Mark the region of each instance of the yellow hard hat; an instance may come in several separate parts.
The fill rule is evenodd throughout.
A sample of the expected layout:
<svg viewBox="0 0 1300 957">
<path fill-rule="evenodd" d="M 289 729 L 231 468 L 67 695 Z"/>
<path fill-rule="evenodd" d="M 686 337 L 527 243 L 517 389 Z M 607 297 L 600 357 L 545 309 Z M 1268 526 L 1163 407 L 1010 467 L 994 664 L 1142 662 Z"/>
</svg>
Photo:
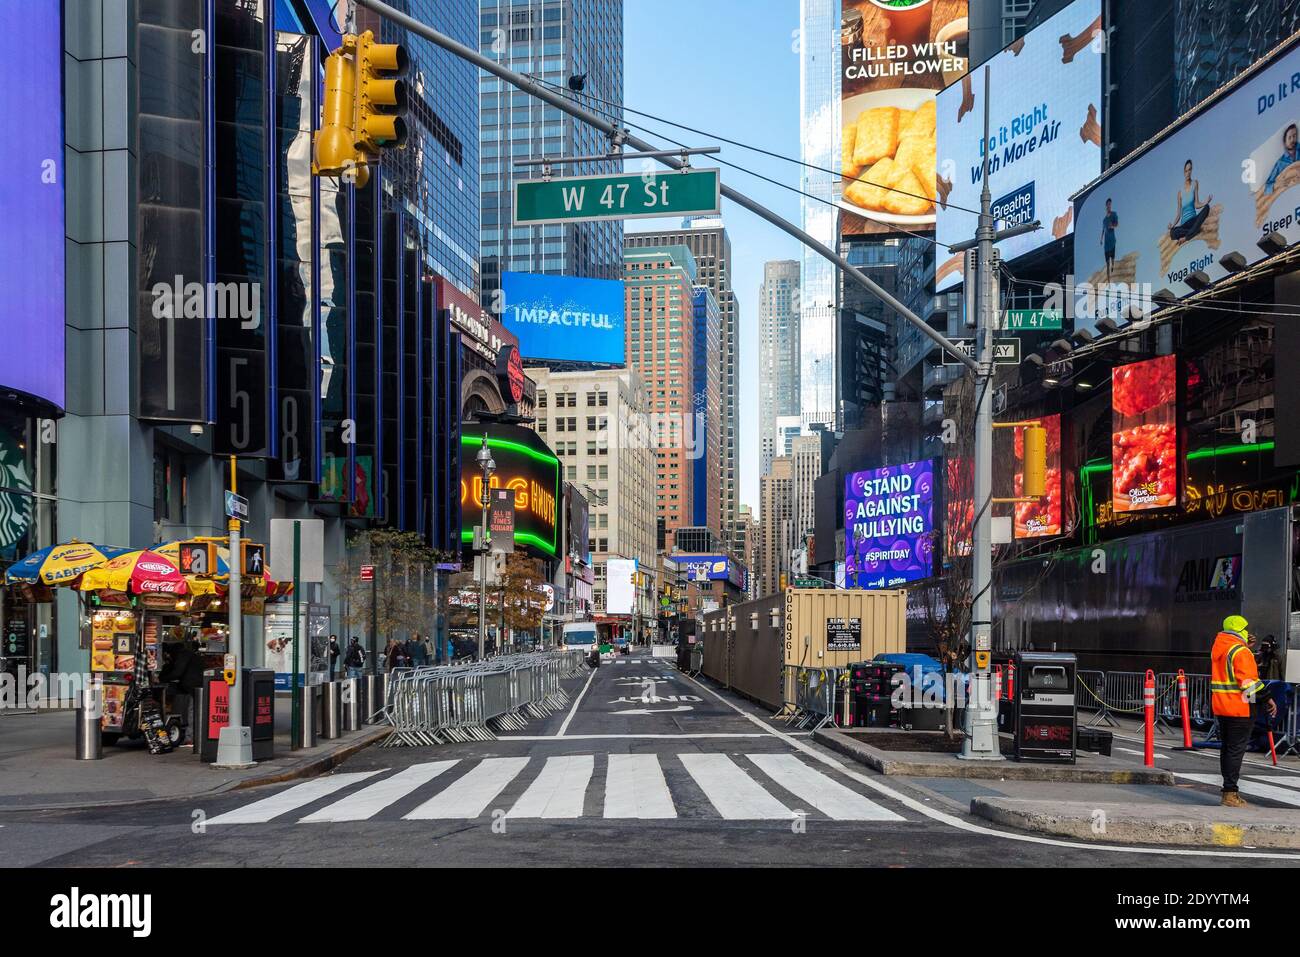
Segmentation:
<svg viewBox="0 0 1300 957">
<path fill-rule="evenodd" d="M 1248 632 L 1248 622 L 1242 615 L 1232 615 L 1225 618 L 1223 625 L 1223 630 L 1240 634 L 1244 637 Z"/>
</svg>

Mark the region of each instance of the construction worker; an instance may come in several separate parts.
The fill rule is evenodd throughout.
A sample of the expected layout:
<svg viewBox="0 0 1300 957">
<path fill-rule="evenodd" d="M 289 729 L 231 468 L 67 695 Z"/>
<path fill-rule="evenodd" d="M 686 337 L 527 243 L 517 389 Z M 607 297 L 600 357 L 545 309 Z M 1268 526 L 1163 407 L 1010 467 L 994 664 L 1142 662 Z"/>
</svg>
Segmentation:
<svg viewBox="0 0 1300 957">
<path fill-rule="evenodd" d="M 1271 717 L 1276 714 L 1276 704 L 1269 698 L 1266 687 L 1259 677 L 1256 662 L 1250 647 L 1252 641 L 1247 620 L 1238 614 L 1224 619 L 1223 630 L 1216 636 L 1211 653 L 1211 690 L 1212 708 L 1218 722 L 1221 744 L 1222 806 L 1247 807 L 1238 790 L 1238 778 L 1254 725 L 1251 713 L 1252 703 L 1265 704 Z"/>
</svg>

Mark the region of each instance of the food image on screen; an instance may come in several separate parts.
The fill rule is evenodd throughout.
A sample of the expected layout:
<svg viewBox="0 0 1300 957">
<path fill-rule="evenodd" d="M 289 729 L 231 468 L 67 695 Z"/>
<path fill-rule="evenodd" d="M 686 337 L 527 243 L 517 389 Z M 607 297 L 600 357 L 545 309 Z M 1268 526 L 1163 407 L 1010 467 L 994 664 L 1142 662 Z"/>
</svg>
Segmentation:
<svg viewBox="0 0 1300 957">
<path fill-rule="evenodd" d="M 1177 367 L 1175 356 L 1166 356 L 1117 368 L 1112 372 L 1112 497 L 1114 512 L 1119 513 L 1173 507 L 1178 501 Z"/>
<path fill-rule="evenodd" d="M 1016 503 L 1014 519 L 1014 534 L 1016 538 L 1045 537 L 1061 534 L 1064 526 L 1063 509 L 1061 455 L 1061 415 L 1041 416 L 1040 421 L 1046 432 L 1046 450 L 1045 495 L 1036 501 Z M 1015 454 L 1018 466 L 1014 478 L 1015 496 L 1023 495 L 1023 474 L 1022 465 L 1024 457 L 1023 430 L 1015 429 Z"/>
</svg>

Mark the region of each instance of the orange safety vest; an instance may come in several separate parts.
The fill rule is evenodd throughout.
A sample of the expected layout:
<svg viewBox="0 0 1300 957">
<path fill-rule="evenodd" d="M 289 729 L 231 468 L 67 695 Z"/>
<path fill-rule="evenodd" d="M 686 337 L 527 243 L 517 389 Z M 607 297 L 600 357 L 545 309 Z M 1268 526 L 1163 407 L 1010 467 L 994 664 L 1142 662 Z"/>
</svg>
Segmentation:
<svg viewBox="0 0 1300 957">
<path fill-rule="evenodd" d="M 1265 687 L 1258 674 L 1256 662 L 1245 641 L 1237 633 L 1224 631 L 1217 635 L 1212 649 L 1211 672 L 1211 696 L 1213 713 L 1218 716 L 1233 717 L 1250 717 L 1250 707 L 1256 695 Z"/>
</svg>

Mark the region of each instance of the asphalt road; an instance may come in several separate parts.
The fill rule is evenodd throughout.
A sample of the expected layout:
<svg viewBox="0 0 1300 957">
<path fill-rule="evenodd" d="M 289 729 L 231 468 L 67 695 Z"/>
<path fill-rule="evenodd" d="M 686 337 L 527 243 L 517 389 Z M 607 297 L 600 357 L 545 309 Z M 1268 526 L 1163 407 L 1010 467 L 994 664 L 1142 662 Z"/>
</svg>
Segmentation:
<svg viewBox="0 0 1300 957">
<path fill-rule="evenodd" d="M 81 811 L 0 813 L 0 857 L 8 866 L 532 866 L 962 866 L 1264 866 L 1294 863 L 1263 856 L 1250 862 L 1226 854 L 1121 853 L 1005 832 L 939 805 L 932 795 L 897 778 L 884 778 L 768 721 L 766 712 L 679 674 L 671 662 L 632 655 L 566 684 L 571 705 L 496 741 L 421 748 L 368 748 L 327 776 L 203 799 Z"/>
</svg>

